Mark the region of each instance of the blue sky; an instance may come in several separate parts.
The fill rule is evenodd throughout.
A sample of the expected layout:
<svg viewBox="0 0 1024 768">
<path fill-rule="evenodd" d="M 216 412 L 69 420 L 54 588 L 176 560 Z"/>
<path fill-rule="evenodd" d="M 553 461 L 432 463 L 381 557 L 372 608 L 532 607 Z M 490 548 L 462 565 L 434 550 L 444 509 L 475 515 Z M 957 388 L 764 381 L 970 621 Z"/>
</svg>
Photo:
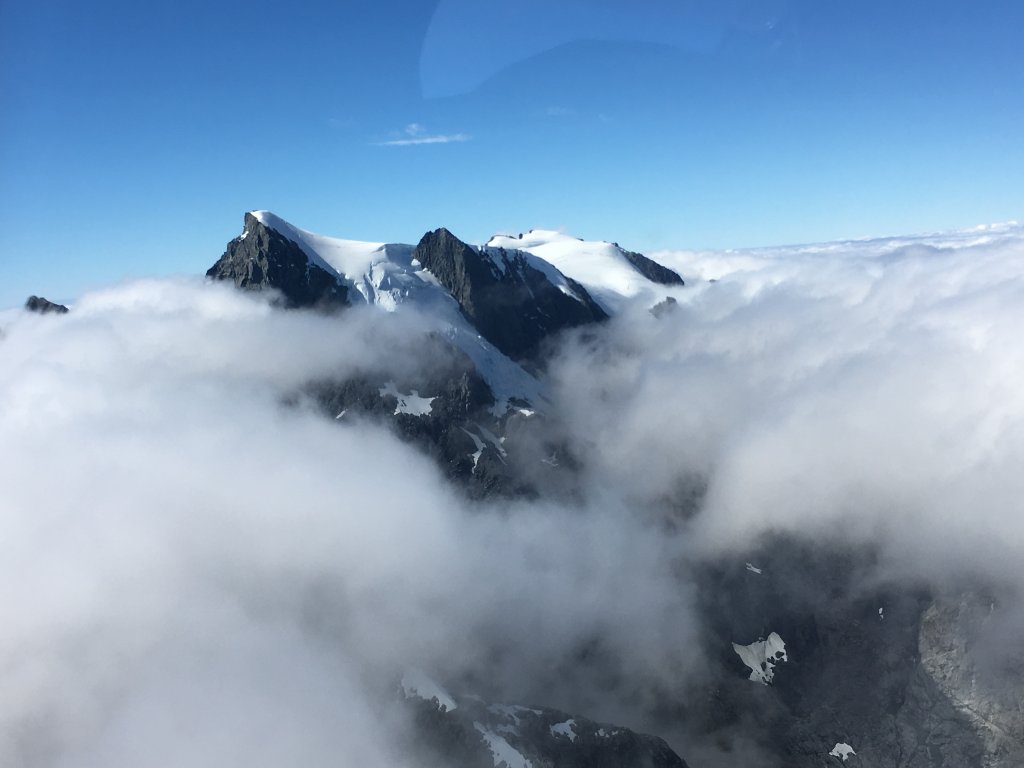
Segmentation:
<svg viewBox="0 0 1024 768">
<path fill-rule="evenodd" d="M 719 0 L 715 2 L 579 0 L 468 2 L 215 2 L 140 3 L 133 0 L 1 0 L 0 5 L 0 306 L 19 305 L 30 292 L 68 301 L 84 290 L 128 277 L 203 272 L 240 230 L 243 211 L 265 207 L 309 230 L 356 239 L 416 241 L 426 229 L 445 226 L 472 242 L 496 232 L 551 226 L 635 249 L 737 247 L 928 231 L 1024 217 L 1024 4 L 1015 1 Z"/>
</svg>

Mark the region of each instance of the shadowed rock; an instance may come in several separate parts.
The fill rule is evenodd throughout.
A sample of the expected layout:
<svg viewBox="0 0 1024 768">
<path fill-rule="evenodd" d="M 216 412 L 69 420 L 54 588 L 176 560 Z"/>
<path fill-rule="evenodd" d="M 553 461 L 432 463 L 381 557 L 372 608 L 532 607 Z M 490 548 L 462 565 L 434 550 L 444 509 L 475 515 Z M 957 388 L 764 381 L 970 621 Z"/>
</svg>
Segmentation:
<svg viewBox="0 0 1024 768">
<path fill-rule="evenodd" d="M 408 698 L 407 703 L 414 711 L 413 721 L 422 746 L 419 756 L 424 757 L 427 765 L 443 765 L 447 768 L 471 768 L 504 765 L 516 768 L 521 765 L 554 766 L 561 768 L 687 768 L 687 764 L 663 739 L 545 707 L 490 704 L 474 696 L 459 697 L 456 709 L 449 710 L 435 699 Z"/>
<path fill-rule="evenodd" d="M 622 254 L 633 267 L 645 277 L 653 282 L 668 285 L 685 285 L 684 280 L 679 274 L 672 270 L 639 253 L 626 250 L 616 245 Z"/>
<path fill-rule="evenodd" d="M 52 302 L 45 298 L 33 295 L 27 299 L 25 306 L 27 310 L 44 314 L 54 313 L 59 314 L 64 314 L 69 311 L 68 307 L 63 305 Z"/>
<path fill-rule="evenodd" d="M 549 265 L 545 271 L 537 266 L 539 261 L 519 251 L 498 250 L 497 254 L 483 253 L 461 241 L 445 228 L 424 234 L 413 255 L 433 274 L 457 301 L 463 314 L 487 340 L 512 359 L 531 359 L 537 356 L 543 340 L 561 330 L 604 320 L 608 317 L 580 284 L 561 275 Z M 553 271 L 563 279 L 571 295 L 555 285 L 546 273 Z"/>
<path fill-rule="evenodd" d="M 244 231 L 241 236 L 230 241 L 224 254 L 206 273 L 207 277 L 219 280 L 232 280 L 238 288 L 258 291 L 275 288 L 284 298 L 285 305 L 290 308 L 303 308 L 334 309 L 348 304 L 348 289 L 340 277 L 314 262 L 299 244 L 263 224 L 249 212 L 244 220 Z"/>
</svg>

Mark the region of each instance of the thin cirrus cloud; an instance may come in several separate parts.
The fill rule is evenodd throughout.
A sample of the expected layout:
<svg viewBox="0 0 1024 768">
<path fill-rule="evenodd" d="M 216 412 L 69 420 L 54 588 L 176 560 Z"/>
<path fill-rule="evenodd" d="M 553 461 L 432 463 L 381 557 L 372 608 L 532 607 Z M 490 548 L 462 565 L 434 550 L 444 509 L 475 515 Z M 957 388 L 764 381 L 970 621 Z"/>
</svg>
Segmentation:
<svg viewBox="0 0 1024 768">
<path fill-rule="evenodd" d="M 403 129 L 404 137 L 375 142 L 376 146 L 412 146 L 438 144 L 458 143 L 470 141 L 471 135 L 461 132 L 450 134 L 428 134 L 423 124 L 412 122 Z"/>
</svg>

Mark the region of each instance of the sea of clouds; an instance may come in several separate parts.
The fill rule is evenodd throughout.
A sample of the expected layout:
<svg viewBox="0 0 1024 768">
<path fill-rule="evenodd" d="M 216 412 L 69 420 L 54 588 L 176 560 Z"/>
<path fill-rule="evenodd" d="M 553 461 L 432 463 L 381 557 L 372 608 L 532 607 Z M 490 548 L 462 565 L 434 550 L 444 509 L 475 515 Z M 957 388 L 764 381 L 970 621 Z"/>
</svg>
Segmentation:
<svg viewBox="0 0 1024 768">
<path fill-rule="evenodd" d="M 467 502 L 428 459 L 374 423 L 336 424 L 296 395 L 310 381 L 383 365 L 414 365 L 427 318 L 356 310 L 332 317 L 273 309 L 263 298 L 197 279 L 138 281 L 82 296 L 67 316 L 0 313 L 0 680 L 0 764 L 33 766 L 416 765 L 403 746 L 406 723 L 388 702 L 403 668 L 418 667 L 444 679 L 478 679 L 488 693 L 526 697 L 544 690 L 544 676 L 596 635 L 627 680 L 683 686 L 699 660 L 692 591 L 679 562 L 743 552 L 769 534 L 787 534 L 833 546 L 876 547 L 890 576 L 947 586 L 961 579 L 984 579 L 1013 591 L 1024 583 L 1024 227 L 1007 225 L 964 233 L 737 252 L 651 254 L 688 278 L 675 310 L 655 317 L 641 304 L 628 308 L 596 336 L 567 337 L 547 370 L 559 431 L 581 463 L 586 492 L 580 502 Z"/>
</svg>

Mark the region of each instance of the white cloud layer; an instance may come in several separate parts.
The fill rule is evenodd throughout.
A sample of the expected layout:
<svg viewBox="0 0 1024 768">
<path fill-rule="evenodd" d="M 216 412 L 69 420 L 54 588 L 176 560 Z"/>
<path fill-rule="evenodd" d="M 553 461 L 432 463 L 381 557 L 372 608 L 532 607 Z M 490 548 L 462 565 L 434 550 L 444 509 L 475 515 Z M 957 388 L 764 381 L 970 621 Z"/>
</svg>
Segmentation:
<svg viewBox="0 0 1024 768">
<path fill-rule="evenodd" d="M 153 280 L 86 296 L 63 318 L 18 313 L 0 343 L 0 442 L 5 448 L 0 477 L 5 496 L 0 512 L 0 666 L 5 682 L 0 704 L 0 763 L 32 766 L 323 765 L 396 765 L 401 723 L 387 721 L 387 695 L 405 664 L 450 674 L 486 667 L 496 686 L 531 668 L 549 667 L 595 631 L 632 659 L 636 676 L 662 674 L 680 664 L 656 653 L 664 636 L 685 637 L 685 595 L 666 588 L 667 547 L 656 535 L 605 512 L 589 516 L 542 506 L 505 510 L 467 510 L 426 458 L 371 425 L 341 427 L 308 408 L 282 405 L 282 399 L 312 377 L 349 374 L 356 366 L 380 363 L 382 349 L 397 359 L 414 359 L 421 321 L 356 311 L 334 318 L 272 310 L 266 303 L 220 285 Z M 500 666 L 485 657 L 500 642 L 507 657 Z"/>
<path fill-rule="evenodd" d="M 1011 224 L 954 234 L 724 253 L 660 253 L 653 256 L 691 278 L 691 288 L 679 294 L 680 308 L 659 321 L 640 310 L 615 325 L 606 345 L 570 348 L 556 369 L 569 422 L 598 482 L 648 501 L 673 493 L 689 478 L 700 477 L 708 487 L 690 535 L 710 549 L 735 547 L 774 530 L 882 546 L 892 557 L 931 574 L 957 568 L 994 572 L 1024 585 L 1024 473 L 1024 345 L 1024 228 Z"/>
</svg>

